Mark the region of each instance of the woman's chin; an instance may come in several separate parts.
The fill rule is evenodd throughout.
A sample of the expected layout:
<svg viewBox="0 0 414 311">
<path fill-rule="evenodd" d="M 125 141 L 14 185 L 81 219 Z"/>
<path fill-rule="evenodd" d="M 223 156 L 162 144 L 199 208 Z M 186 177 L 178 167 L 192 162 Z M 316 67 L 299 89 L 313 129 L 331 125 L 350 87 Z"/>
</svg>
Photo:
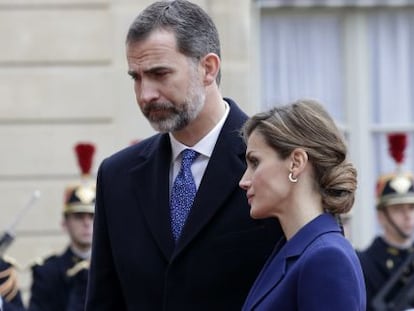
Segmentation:
<svg viewBox="0 0 414 311">
<path fill-rule="evenodd" d="M 253 208 L 255 207 L 251 207 L 250 212 L 250 217 L 254 219 L 260 219 L 264 217 L 258 213 L 259 212 L 255 209 Z"/>
</svg>

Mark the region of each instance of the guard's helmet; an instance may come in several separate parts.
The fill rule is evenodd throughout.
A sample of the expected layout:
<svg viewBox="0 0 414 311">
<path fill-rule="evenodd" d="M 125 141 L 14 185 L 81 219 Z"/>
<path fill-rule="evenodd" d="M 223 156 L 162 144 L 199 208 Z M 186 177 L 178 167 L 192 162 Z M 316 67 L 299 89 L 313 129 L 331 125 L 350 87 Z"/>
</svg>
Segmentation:
<svg viewBox="0 0 414 311">
<path fill-rule="evenodd" d="M 77 143 L 74 148 L 77 156 L 78 164 L 81 170 L 81 181 L 68 185 L 65 190 L 64 204 L 64 208 L 63 210 L 64 214 L 77 213 L 94 213 L 95 207 L 96 185 L 94 178 L 92 177 L 90 173 L 92 165 L 92 160 L 95 150 L 95 146 L 90 143 Z"/>
<path fill-rule="evenodd" d="M 378 178 L 377 185 L 377 209 L 380 209 L 390 205 L 401 204 L 414 204 L 414 181 L 411 173 L 403 172 L 401 171 L 401 167 L 404 157 L 404 153 L 407 142 L 407 138 L 405 134 L 401 133 L 396 133 L 388 135 L 389 150 L 391 155 L 397 164 L 397 168 L 395 173 L 383 175 Z"/>
</svg>

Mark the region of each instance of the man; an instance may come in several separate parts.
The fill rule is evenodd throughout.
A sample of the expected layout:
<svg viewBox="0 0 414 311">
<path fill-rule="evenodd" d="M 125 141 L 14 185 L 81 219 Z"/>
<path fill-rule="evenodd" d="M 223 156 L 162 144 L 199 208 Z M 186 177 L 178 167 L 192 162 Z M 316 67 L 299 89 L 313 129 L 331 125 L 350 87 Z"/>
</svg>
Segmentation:
<svg viewBox="0 0 414 311">
<path fill-rule="evenodd" d="M 21 311 L 25 310 L 22 300 L 20 290 L 18 286 L 17 279 L 17 274 L 14 262 L 7 257 L 0 257 L 0 310 L 7 311 Z"/>
<path fill-rule="evenodd" d="M 32 276 L 33 276 L 29 306 L 30 311 L 79 311 L 84 309 L 86 285 L 87 279 L 85 276 L 88 272 L 90 254 L 91 250 L 95 197 L 95 183 L 90 180 L 89 173 L 94 147 L 92 144 L 78 144 L 75 148 L 78 156 L 78 160 L 82 170 L 83 177 L 80 183 L 68 186 L 65 192 L 65 203 L 63 211 L 63 227 L 68 234 L 70 241 L 69 245 L 63 254 L 51 256 L 42 262 L 37 264 L 32 267 Z"/>
<path fill-rule="evenodd" d="M 380 176 L 377 183 L 377 217 L 383 232 L 382 235 L 376 237 L 368 248 L 358 253 L 364 273 L 367 292 L 367 310 L 403 310 L 397 307 L 400 303 L 404 305 L 404 310 L 413 305 L 408 296 L 402 293 L 411 286 L 407 283 L 410 277 L 414 277 L 414 267 L 412 263 L 414 259 L 414 247 L 413 243 L 414 225 L 414 180 L 410 174 L 402 173 L 399 168 L 396 173 Z M 403 157 L 394 155 L 402 152 L 401 143 L 392 143 L 397 140 L 404 140 L 405 134 L 393 134 L 389 136 L 391 154 L 396 158 L 398 164 L 401 164 Z M 414 284 L 411 284 L 412 290 L 414 292 Z M 398 152 L 392 151 L 399 148 Z M 410 261 L 407 257 L 412 257 Z M 398 148 L 393 147 L 395 144 Z"/>
<path fill-rule="evenodd" d="M 220 45 L 217 31 L 211 19 L 199 6 L 186 1 L 180 1 L 156 2 L 148 7 L 134 20 L 127 34 L 126 51 L 129 75 L 134 79 L 134 89 L 139 107 L 158 134 L 125 149 L 103 161 L 98 172 L 97 199 L 93 246 L 86 307 L 86 311 L 125 310 L 240 310 L 251 285 L 272 250 L 273 245 L 282 235 L 278 222 L 273 220 L 256 221 L 250 218 L 246 197 L 237 185 L 245 169 L 245 146 L 239 135 L 239 130 L 247 117 L 231 99 L 223 99 L 219 91 L 220 73 Z"/>
</svg>

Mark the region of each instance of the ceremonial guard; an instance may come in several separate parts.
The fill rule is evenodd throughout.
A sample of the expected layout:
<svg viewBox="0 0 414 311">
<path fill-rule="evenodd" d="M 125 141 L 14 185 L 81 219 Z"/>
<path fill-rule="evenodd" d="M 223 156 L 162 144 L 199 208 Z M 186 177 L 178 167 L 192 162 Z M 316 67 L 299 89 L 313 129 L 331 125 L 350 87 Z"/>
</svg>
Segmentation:
<svg viewBox="0 0 414 311">
<path fill-rule="evenodd" d="M 21 296 L 17 281 L 17 273 L 16 268 L 14 262 L 7 257 L 0 257 L 0 298 L 2 302 L 3 309 L 0 310 L 5 311 L 21 311 L 25 310 L 24 307 Z"/>
<path fill-rule="evenodd" d="M 59 255 L 51 256 L 42 262 L 35 264 L 32 268 L 32 273 L 33 279 L 29 304 L 29 311 L 76 311 L 84 310 L 84 305 L 91 247 L 95 199 L 95 180 L 91 177 L 90 172 L 92 164 L 92 159 L 95 149 L 93 144 L 85 143 L 75 145 L 75 150 L 78 158 L 78 162 L 82 172 L 82 177 L 81 181 L 75 184 L 68 186 L 65 192 L 63 215 L 63 227 L 67 232 L 70 239 L 70 243 L 64 253 Z"/>
<path fill-rule="evenodd" d="M 410 284 L 410 280 L 414 275 L 413 271 L 414 249 L 413 245 L 414 223 L 414 195 L 413 178 L 411 174 L 403 172 L 401 166 L 403 161 L 407 138 L 405 134 L 396 133 L 388 135 L 389 150 L 391 155 L 397 164 L 396 173 L 380 176 L 377 182 L 377 202 L 376 206 L 378 220 L 382 230 L 382 234 L 376 237 L 367 249 L 358 252 L 364 274 L 367 292 L 367 311 L 384 311 L 388 310 L 397 311 L 405 310 L 411 307 L 413 299 L 409 297 L 414 289 L 414 284 Z"/>
</svg>

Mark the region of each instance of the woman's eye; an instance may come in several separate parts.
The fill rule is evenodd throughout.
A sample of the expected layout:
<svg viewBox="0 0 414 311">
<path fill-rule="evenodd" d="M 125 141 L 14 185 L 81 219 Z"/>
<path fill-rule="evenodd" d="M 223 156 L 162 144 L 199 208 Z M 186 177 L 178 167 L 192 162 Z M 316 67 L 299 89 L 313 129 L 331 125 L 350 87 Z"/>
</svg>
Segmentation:
<svg viewBox="0 0 414 311">
<path fill-rule="evenodd" d="M 248 161 L 251 167 L 253 168 L 257 167 L 259 163 L 258 159 L 254 158 L 249 158 Z"/>
</svg>

